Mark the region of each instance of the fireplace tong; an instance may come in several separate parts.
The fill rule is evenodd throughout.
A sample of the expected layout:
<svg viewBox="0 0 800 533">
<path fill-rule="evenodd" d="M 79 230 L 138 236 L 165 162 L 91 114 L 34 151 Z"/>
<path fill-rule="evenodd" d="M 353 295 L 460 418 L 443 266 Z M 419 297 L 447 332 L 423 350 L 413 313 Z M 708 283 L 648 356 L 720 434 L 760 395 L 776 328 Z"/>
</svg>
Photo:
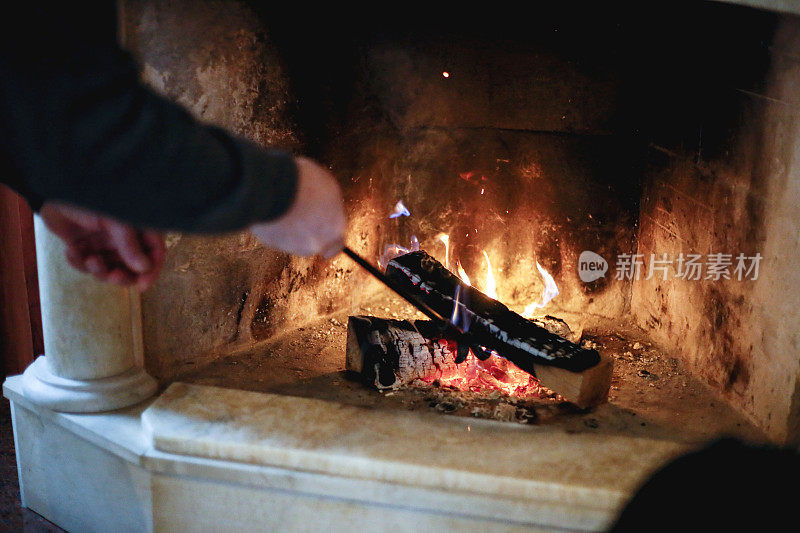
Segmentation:
<svg viewBox="0 0 800 533">
<path fill-rule="evenodd" d="M 484 360 L 496 353 L 535 377 L 534 364 L 552 366 L 575 372 L 582 372 L 598 364 L 601 358 L 596 350 L 586 349 L 555 334 L 510 310 L 503 304 L 464 284 L 451 272 L 424 251 L 411 252 L 390 261 L 385 274 L 351 249 L 345 246 L 344 253 L 370 274 L 432 320 L 441 332 L 443 337 L 456 342 L 457 348 L 456 364 L 465 361 L 471 348 L 477 359 Z M 452 312 L 452 318 L 446 318 Z"/>
</svg>

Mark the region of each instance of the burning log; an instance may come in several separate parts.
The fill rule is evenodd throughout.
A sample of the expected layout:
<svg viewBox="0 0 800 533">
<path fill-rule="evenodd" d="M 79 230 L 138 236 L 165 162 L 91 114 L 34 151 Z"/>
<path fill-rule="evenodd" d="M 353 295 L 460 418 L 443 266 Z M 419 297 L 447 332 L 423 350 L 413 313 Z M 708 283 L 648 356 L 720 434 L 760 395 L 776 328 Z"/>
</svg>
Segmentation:
<svg viewBox="0 0 800 533">
<path fill-rule="evenodd" d="M 509 309 L 504 305 L 470 286 L 462 283 L 460 279 L 424 251 L 417 251 L 391 259 L 386 270 L 387 276 L 417 298 L 443 316 L 453 316 L 453 322 L 461 330 L 469 333 L 476 343 L 490 350 L 494 350 L 524 370 L 534 374 L 533 363 L 557 367 L 579 373 L 600 363 L 600 355 L 594 350 L 586 349 L 550 332 Z"/>
<path fill-rule="evenodd" d="M 465 284 L 451 272 L 424 251 L 415 251 L 392 259 L 387 266 L 386 275 L 406 292 L 422 302 L 441 316 L 452 316 L 451 320 L 462 331 L 469 333 L 470 346 L 456 346 L 458 356 L 455 361 L 462 362 L 470 347 L 484 360 L 490 353 L 495 352 L 530 374 L 546 380 L 555 380 L 559 385 L 553 388 L 576 403 L 590 405 L 603 400 L 607 395 L 611 374 L 611 363 L 602 359 L 596 351 L 586 349 L 546 330 L 510 310 L 506 306 Z"/>
<path fill-rule="evenodd" d="M 436 382 L 463 390 L 476 389 L 496 389 L 512 395 L 523 396 L 530 394 L 538 395 L 541 384 L 583 409 L 606 401 L 610 383 L 612 364 L 610 359 L 604 358 L 596 365 L 581 372 L 575 372 L 547 365 L 535 365 L 538 380 L 529 373 L 495 355 L 482 362 L 472 354 L 461 364 L 456 363 L 458 348 L 456 341 L 443 338 L 441 331 L 433 322 L 424 320 L 408 321 L 361 316 L 350 316 L 348 323 L 347 352 L 347 369 L 360 374 L 363 379 L 379 389 L 392 388 L 417 382 L 431 383 Z"/>
<path fill-rule="evenodd" d="M 456 342 L 441 338 L 441 332 L 436 329 L 432 321 L 419 320 L 414 323 L 404 320 L 395 320 L 364 316 L 351 316 L 348 320 L 347 355 L 347 369 L 359 373 L 369 382 L 379 389 L 410 383 L 416 379 L 431 382 L 442 377 L 447 378 L 457 370 L 455 361 L 457 352 Z"/>
<path fill-rule="evenodd" d="M 496 389 L 511 394 L 521 396 L 537 392 L 540 388 L 538 380 L 499 357 L 493 356 L 483 362 L 470 353 L 462 364 L 456 363 L 458 350 L 457 342 L 441 337 L 441 331 L 433 321 L 419 320 L 414 322 L 362 316 L 348 318 L 347 370 L 358 372 L 365 380 L 379 389 L 390 388 L 415 383 L 438 383 L 444 386 L 451 386 L 462 391 L 471 390 Z"/>
</svg>

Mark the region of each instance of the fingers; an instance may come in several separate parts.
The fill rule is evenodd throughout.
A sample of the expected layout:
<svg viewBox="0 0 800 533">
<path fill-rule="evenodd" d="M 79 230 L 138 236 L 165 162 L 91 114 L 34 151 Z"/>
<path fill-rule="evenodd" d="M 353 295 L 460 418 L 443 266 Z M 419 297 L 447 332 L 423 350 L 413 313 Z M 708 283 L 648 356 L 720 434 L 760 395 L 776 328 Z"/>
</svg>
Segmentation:
<svg viewBox="0 0 800 533">
<path fill-rule="evenodd" d="M 151 264 L 151 270 L 137 277 L 136 286 L 138 290 L 143 291 L 150 287 L 158 277 L 162 269 L 166 255 L 166 248 L 163 237 L 160 233 L 150 230 L 142 232 L 141 239 L 148 253 Z"/>
<path fill-rule="evenodd" d="M 74 268 L 80 271 L 91 275 L 100 281 L 107 282 L 122 286 L 130 286 L 137 282 L 138 276 L 120 265 L 120 262 L 111 255 L 104 253 L 85 253 L 77 247 L 71 246 L 66 249 L 65 254 L 68 263 Z"/>
<path fill-rule="evenodd" d="M 64 241 L 66 246 L 65 255 L 68 262 L 73 268 L 93 276 L 99 280 L 123 286 L 135 285 L 138 289 L 143 290 L 151 286 L 158 276 L 164 263 L 166 251 L 163 239 L 159 233 L 154 231 L 140 231 L 113 219 L 71 206 L 48 201 L 39 212 L 50 230 Z"/>
<path fill-rule="evenodd" d="M 149 256 L 148 261 L 152 268 L 146 273 L 138 273 L 129 268 L 127 262 L 123 261 L 117 250 L 109 250 L 97 245 L 83 241 L 68 246 L 65 251 L 65 255 L 68 262 L 72 267 L 80 271 L 91 275 L 100 281 L 106 282 L 121 286 L 128 286 L 135 285 L 138 290 L 144 290 L 150 287 L 157 278 L 160 272 L 164 261 L 166 249 L 162 237 L 156 232 L 144 232 L 141 236 L 141 242 L 143 242 Z M 137 231 L 137 241 L 139 236 Z"/>
<path fill-rule="evenodd" d="M 147 230 L 142 233 L 141 238 L 149 254 L 153 267 L 151 270 L 160 269 L 163 265 L 166 255 L 166 247 L 164 239 L 161 233 L 151 230 Z"/>
<path fill-rule="evenodd" d="M 138 277 L 125 269 L 117 268 L 108 273 L 102 280 L 120 286 L 129 286 L 137 284 Z"/>
<path fill-rule="evenodd" d="M 150 258 L 143 248 L 140 238 L 140 232 L 125 224 L 110 220 L 106 220 L 106 227 L 111 247 L 130 271 L 136 274 L 144 274 L 150 271 L 153 265 Z"/>
<path fill-rule="evenodd" d="M 72 246 L 68 246 L 65 251 L 65 255 L 68 262 L 72 267 L 80 271 L 88 273 L 89 272 L 87 267 L 85 264 L 85 257 L 76 247 Z"/>
<path fill-rule="evenodd" d="M 91 255 L 84 260 L 84 264 L 87 272 L 100 279 L 105 279 L 111 269 L 111 265 L 101 256 L 97 255 Z"/>
</svg>

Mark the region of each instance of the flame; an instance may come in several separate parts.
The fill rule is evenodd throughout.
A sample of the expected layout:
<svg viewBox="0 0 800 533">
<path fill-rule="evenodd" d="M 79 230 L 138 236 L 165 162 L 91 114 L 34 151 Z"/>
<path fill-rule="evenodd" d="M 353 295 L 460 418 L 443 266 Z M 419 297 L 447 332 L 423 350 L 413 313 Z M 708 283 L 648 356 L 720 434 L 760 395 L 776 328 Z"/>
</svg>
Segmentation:
<svg viewBox="0 0 800 533">
<path fill-rule="evenodd" d="M 403 203 L 401 199 L 396 204 L 393 210 L 392 214 L 389 215 L 389 218 L 397 218 L 401 216 L 410 216 L 410 212 Z"/>
<path fill-rule="evenodd" d="M 451 324 L 456 325 L 458 324 L 461 290 L 461 285 L 457 285 L 456 288 L 455 294 L 453 311 L 450 320 Z"/>
<path fill-rule="evenodd" d="M 451 317 L 451 324 L 461 331 L 466 332 L 469 330 L 471 321 L 470 315 L 471 313 L 466 309 L 464 299 L 465 301 L 466 296 L 462 294 L 462 288 L 461 284 L 456 286 L 453 311 Z"/>
<path fill-rule="evenodd" d="M 449 238 L 450 240 L 449 234 L 441 233 L 436 236 L 436 238 L 445 244 L 445 257 L 444 264 L 445 268 L 450 269 L 449 258 Z"/>
<path fill-rule="evenodd" d="M 538 380 L 509 361 L 492 352 L 486 360 L 482 361 L 470 350 L 465 361 L 458 365 L 443 353 L 445 361 L 428 368 L 414 379 L 429 384 L 439 381 L 440 386 L 454 388 L 461 391 L 472 391 L 476 392 L 497 390 L 508 395 L 524 398 L 543 397 L 552 397 L 552 392 L 542 386 Z M 466 331 L 470 323 L 469 311 L 463 299 L 468 295 L 458 284 L 454 298 L 454 307 L 449 321 L 461 331 Z M 537 309 L 543 307 L 559 293 L 553 277 L 537 262 L 537 268 L 545 284 L 541 302 L 535 302 L 527 307 L 524 316 L 528 317 Z M 497 300 L 497 284 L 490 258 L 486 250 L 483 250 L 487 271 L 484 293 Z M 465 285 L 471 286 L 471 280 L 458 259 L 456 265 L 457 275 Z M 449 235 L 441 232 L 437 237 L 445 246 L 447 264 L 449 267 Z M 449 347 L 450 355 L 454 358 L 457 351 L 454 341 L 441 340 Z"/>
<path fill-rule="evenodd" d="M 395 243 L 385 245 L 382 253 L 378 261 L 380 267 L 385 270 L 389 262 L 393 259 L 402 255 L 419 250 L 419 240 L 416 235 L 412 235 L 410 241 L 410 247 L 408 248 Z"/>
<path fill-rule="evenodd" d="M 460 263 L 460 261 L 457 261 L 457 269 L 459 278 L 467 285 L 471 287 L 471 283 L 470 279 Z"/>
<path fill-rule="evenodd" d="M 378 260 L 378 263 L 381 269 L 385 270 L 389 262 L 393 259 L 402 255 L 404 255 L 412 251 L 405 247 L 398 244 L 389 244 L 384 246 L 383 252 Z"/>
<path fill-rule="evenodd" d="M 528 305 L 523 311 L 522 316 L 526 318 L 531 318 L 534 314 L 536 310 L 544 307 L 554 298 L 559 294 L 558 288 L 553 278 L 537 261 L 536 266 L 544 282 L 544 286 L 542 294 L 541 302 L 534 302 Z"/>
<path fill-rule="evenodd" d="M 483 250 L 483 254 L 485 258 L 486 262 L 487 270 L 487 275 L 484 293 L 492 299 L 498 300 L 498 295 L 497 290 L 496 281 L 493 274 L 492 267 L 487 251 Z"/>
</svg>

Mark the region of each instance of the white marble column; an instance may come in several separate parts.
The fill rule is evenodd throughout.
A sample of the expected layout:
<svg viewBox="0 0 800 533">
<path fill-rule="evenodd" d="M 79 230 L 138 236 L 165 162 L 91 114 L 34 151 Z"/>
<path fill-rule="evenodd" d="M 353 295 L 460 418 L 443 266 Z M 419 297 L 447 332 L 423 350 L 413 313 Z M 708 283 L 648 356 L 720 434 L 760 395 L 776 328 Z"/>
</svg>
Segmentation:
<svg viewBox="0 0 800 533">
<path fill-rule="evenodd" d="M 135 404 L 151 396 L 157 388 L 155 380 L 136 364 L 137 348 L 141 346 L 141 334 L 138 305 L 139 294 L 127 289 L 98 282 L 89 276 L 75 270 L 66 262 L 63 243 L 47 229 L 37 215 L 35 222 L 36 246 L 45 351 L 45 356 L 39 358 L 24 372 L 24 394 L 33 402 L 57 411 L 76 412 L 98 412 L 116 409 Z"/>
</svg>

